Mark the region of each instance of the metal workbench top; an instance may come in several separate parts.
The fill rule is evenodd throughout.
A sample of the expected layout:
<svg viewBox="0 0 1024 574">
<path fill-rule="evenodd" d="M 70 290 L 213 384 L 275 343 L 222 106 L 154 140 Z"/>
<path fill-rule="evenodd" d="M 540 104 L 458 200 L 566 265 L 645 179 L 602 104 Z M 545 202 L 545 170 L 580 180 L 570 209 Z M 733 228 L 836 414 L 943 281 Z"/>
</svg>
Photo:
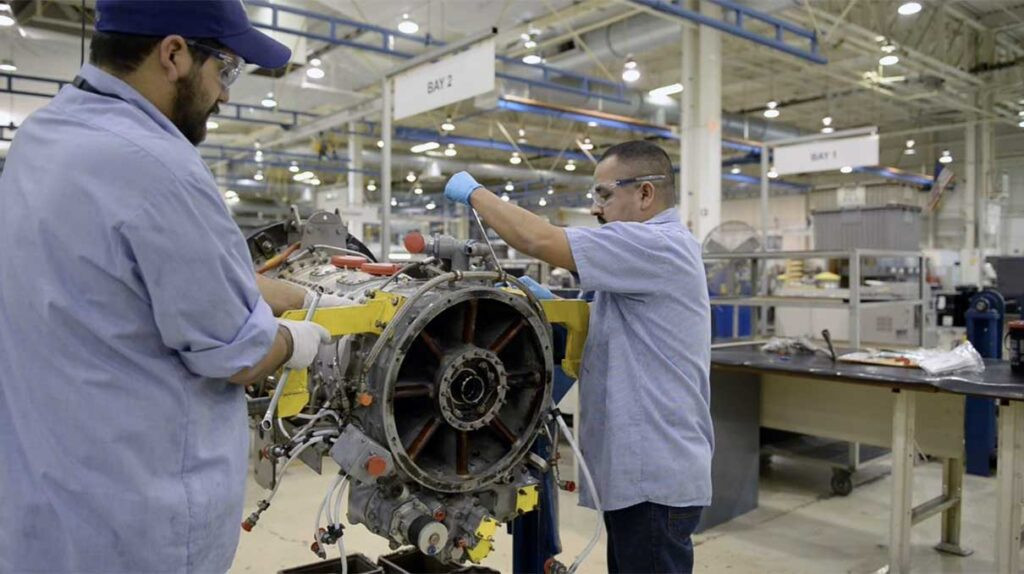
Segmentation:
<svg viewBox="0 0 1024 574">
<path fill-rule="evenodd" d="M 712 349 L 711 363 L 713 367 L 761 372 L 769 372 L 806 377 L 848 381 L 854 383 L 912 389 L 918 391 L 946 392 L 999 399 L 1024 400 L 1024 376 L 1012 374 L 1007 361 L 985 359 L 986 369 L 981 373 L 956 373 L 940 376 L 931 376 L 919 369 L 877 366 L 842 362 L 833 363 L 830 359 L 819 354 L 784 356 L 761 352 L 758 346 Z M 848 351 L 836 349 L 839 355 Z"/>
</svg>

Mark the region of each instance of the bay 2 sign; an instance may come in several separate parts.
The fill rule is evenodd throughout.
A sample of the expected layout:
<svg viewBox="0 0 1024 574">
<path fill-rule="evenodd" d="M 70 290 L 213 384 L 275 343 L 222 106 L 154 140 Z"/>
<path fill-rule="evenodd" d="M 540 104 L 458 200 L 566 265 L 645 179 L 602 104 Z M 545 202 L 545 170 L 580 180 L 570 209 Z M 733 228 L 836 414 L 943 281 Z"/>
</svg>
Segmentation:
<svg viewBox="0 0 1024 574">
<path fill-rule="evenodd" d="M 843 167 L 875 166 L 879 164 L 879 139 L 877 134 L 864 136 L 830 139 L 778 147 L 774 149 L 774 164 L 776 172 L 780 175 L 838 170 Z"/>
<path fill-rule="evenodd" d="M 448 56 L 438 61 L 421 65 L 395 77 L 394 82 L 394 118 L 398 120 L 445 106 L 452 103 L 495 90 L 495 43 L 493 39 L 488 39 L 452 56 Z"/>
</svg>

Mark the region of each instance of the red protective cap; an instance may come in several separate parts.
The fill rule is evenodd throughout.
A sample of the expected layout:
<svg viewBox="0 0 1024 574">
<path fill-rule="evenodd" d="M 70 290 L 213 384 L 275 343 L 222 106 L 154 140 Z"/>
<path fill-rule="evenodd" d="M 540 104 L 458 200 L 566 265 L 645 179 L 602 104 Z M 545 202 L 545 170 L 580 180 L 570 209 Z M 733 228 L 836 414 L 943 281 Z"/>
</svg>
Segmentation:
<svg viewBox="0 0 1024 574">
<path fill-rule="evenodd" d="M 331 263 L 336 267 L 346 269 L 359 269 L 362 265 L 366 263 L 366 259 L 356 256 L 343 256 L 340 255 L 331 257 Z"/>
<path fill-rule="evenodd" d="M 422 253 L 425 249 L 426 245 L 425 237 L 418 231 L 412 231 L 405 235 L 403 243 L 406 249 L 409 253 L 416 254 Z"/>
<path fill-rule="evenodd" d="M 399 271 L 401 267 L 397 264 L 391 263 L 364 263 L 360 268 L 360 270 L 369 274 L 377 276 L 389 276 L 393 275 Z"/>
<path fill-rule="evenodd" d="M 1024 321 L 1019 320 L 1017 321 L 1012 321 L 1007 324 L 1008 331 L 1024 331 Z"/>
<path fill-rule="evenodd" d="M 372 455 L 367 459 L 366 466 L 366 470 L 370 476 L 377 477 L 384 475 L 388 467 L 387 460 L 380 456 Z"/>
</svg>

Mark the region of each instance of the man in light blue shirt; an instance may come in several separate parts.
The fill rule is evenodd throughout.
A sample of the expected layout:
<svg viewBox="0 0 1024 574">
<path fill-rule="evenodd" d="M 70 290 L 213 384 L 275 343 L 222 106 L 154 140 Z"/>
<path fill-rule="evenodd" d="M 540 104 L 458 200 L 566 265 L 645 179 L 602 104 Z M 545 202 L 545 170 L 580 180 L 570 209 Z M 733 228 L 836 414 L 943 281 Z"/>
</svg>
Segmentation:
<svg viewBox="0 0 1024 574">
<path fill-rule="evenodd" d="M 592 212 L 603 225 L 599 228 L 560 228 L 517 206 L 504 202 L 464 172 L 452 176 L 445 189 L 447 198 L 469 204 L 513 248 L 551 264 L 578 272 L 581 289 L 596 291 L 580 375 L 581 447 L 592 473 L 608 533 L 609 572 L 691 572 L 693 565 L 692 535 L 703 507 L 711 503 L 711 462 L 713 446 L 709 383 L 710 353 L 710 309 L 699 244 L 681 222 L 674 206 L 675 189 L 671 161 L 663 150 L 650 142 L 636 141 L 614 145 L 604 153 L 595 169 Z M 594 494 L 583 488 L 581 503 L 595 509 Z"/>
<path fill-rule="evenodd" d="M 272 69 L 288 62 L 288 49 L 253 29 L 240 2 L 196 1 L 141 2 L 98 0 L 99 20 L 87 64 L 75 81 L 22 124 L 10 150 L 0 184 L 0 388 L 0 572 L 150 573 L 155 572 L 226 572 L 233 559 L 241 519 L 248 439 L 243 385 L 259 381 L 282 365 L 305 369 L 327 333 L 313 324 L 278 321 L 273 312 L 302 306 L 304 292 L 268 285 L 261 296 L 245 243 L 195 146 L 205 135 L 206 118 L 228 97 L 228 87 L 246 60 Z"/>
</svg>

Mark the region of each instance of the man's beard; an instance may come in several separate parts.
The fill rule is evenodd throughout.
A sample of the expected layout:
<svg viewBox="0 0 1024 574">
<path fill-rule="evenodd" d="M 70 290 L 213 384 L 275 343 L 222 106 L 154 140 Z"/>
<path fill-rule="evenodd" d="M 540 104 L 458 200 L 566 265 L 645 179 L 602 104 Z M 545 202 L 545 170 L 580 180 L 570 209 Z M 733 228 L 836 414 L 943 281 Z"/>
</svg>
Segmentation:
<svg viewBox="0 0 1024 574">
<path fill-rule="evenodd" d="M 597 216 L 597 220 L 600 225 L 603 225 L 607 223 L 607 221 L 602 217 L 604 216 Z"/>
<path fill-rule="evenodd" d="M 200 73 L 200 66 L 193 66 L 188 75 L 177 83 L 175 98 L 172 108 L 171 121 L 192 144 L 198 146 L 206 137 L 206 123 L 209 116 L 219 111 L 219 106 L 216 102 L 210 109 L 203 106 Z"/>
</svg>

